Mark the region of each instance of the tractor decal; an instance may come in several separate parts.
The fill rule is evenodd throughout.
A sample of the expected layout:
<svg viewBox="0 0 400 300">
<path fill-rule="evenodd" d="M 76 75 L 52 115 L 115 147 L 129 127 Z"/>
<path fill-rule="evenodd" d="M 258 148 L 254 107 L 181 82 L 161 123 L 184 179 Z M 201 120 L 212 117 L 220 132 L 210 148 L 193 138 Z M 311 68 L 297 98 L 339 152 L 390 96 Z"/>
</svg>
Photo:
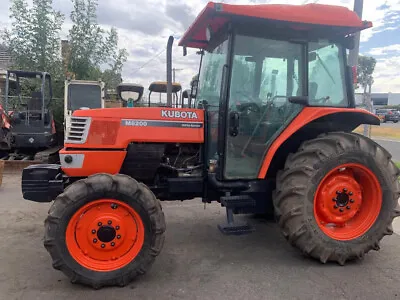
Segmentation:
<svg viewBox="0 0 400 300">
<path fill-rule="evenodd" d="M 144 127 L 168 127 L 189 128 L 201 128 L 203 127 L 203 123 L 199 122 L 192 122 L 172 121 L 150 120 L 125 119 L 121 119 L 121 126 L 125 126 Z"/>
<path fill-rule="evenodd" d="M 161 116 L 167 118 L 172 118 L 189 119 L 198 119 L 197 113 L 192 111 L 187 111 L 169 110 L 162 110 L 161 112 Z"/>
</svg>

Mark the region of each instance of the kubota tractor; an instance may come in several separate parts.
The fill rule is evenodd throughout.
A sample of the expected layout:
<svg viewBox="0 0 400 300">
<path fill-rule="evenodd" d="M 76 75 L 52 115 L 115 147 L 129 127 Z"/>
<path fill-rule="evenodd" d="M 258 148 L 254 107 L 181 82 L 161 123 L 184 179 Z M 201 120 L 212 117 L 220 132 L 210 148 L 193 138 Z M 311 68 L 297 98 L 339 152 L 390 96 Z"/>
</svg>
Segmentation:
<svg viewBox="0 0 400 300">
<path fill-rule="evenodd" d="M 309 4 L 301 6 L 283 5 L 230 5 L 210 2 L 180 40 L 180 46 L 204 49 L 195 108 L 148 107 L 78 110 L 73 113 L 71 131 L 67 132 L 65 145 L 60 154 L 61 165 L 37 165 L 23 169 L 22 190 L 25 199 L 40 202 L 54 201 L 45 222 L 44 244 L 53 259 L 53 267 L 63 272 L 73 281 L 97 288 L 108 285 L 125 285 L 148 270 L 163 247 L 166 226 L 160 200 L 186 200 L 201 197 L 203 202 L 219 201 L 227 210 L 227 223 L 219 226 L 223 233 L 238 234 L 251 232 L 251 226 L 234 222 L 234 215 L 240 213 L 261 213 L 273 210 L 285 238 L 302 252 L 324 263 L 333 261 L 343 265 L 346 261 L 361 258 L 371 250 L 378 250 L 380 239 L 392 233 L 392 220 L 399 215 L 398 200 L 400 195 L 399 170 L 392 161 L 390 153 L 371 140 L 351 132 L 361 124 L 381 124 L 376 116 L 355 106 L 351 67 L 347 65 L 346 50 L 352 47 L 354 34 L 373 25 L 359 19 L 355 13 L 343 7 Z"/>
</svg>

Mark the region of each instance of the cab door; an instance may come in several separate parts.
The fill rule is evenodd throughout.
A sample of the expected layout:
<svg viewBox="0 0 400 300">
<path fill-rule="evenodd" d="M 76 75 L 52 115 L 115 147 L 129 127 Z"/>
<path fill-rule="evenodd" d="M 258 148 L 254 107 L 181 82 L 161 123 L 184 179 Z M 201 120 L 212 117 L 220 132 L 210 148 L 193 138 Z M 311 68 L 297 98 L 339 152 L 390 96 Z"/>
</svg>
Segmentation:
<svg viewBox="0 0 400 300">
<path fill-rule="evenodd" d="M 256 179 L 267 151 L 271 143 L 296 116 L 303 106 L 288 102 L 290 96 L 304 96 L 305 68 L 303 59 L 305 51 L 304 44 L 255 37 L 236 35 L 233 45 L 233 56 L 231 60 L 230 84 L 228 89 L 226 106 L 227 116 L 224 141 L 218 152 L 224 154 L 220 159 L 220 163 L 223 179 L 227 180 L 242 179 Z"/>
</svg>

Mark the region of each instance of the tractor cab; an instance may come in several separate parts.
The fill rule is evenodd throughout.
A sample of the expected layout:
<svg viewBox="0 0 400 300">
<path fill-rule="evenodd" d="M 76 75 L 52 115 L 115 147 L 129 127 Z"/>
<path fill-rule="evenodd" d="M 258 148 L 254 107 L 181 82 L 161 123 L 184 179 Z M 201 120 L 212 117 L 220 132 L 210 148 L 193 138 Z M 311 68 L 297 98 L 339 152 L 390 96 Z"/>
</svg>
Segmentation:
<svg viewBox="0 0 400 300">
<path fill-rule="evenodd" d="M 263 162 L 272 144 L 305 107 L 328 107 L 346 109 L 355 107 L 352 79 L 352 71 L 346 62 L 346 50 L 353 47 L 353 33 L 372 26 L 367 22 L 363 22 L 355 15 L 343 7 L 312 4 L 299 6 L 291 5 L 233 5 L 210 2 L 181 39 L 180 44 L 186 48 L 202 48 L 202 64 L 200 69 L 196 107 L 202 107 L 206 104 L 210 122 L 211 139 L 208 148 L 210 160 L 214 158 L 218 161 L 219 180 L 254 179 L 265 175 Z M 331 18 L 325 18 L 328 12 Z"/>
<path fill-rule="evenodd" d="M 7 109 L 11 119 L 12 133 L 12 148 L 19 150 L 22 149 L 45 149 L 55 145 L 56 141 L 55 135 L 56 133 L 53 115 L 50 107 L 52 99 L 52 93 L 51 78 L 50 74 L 43 72 L 8 70 L 6 78 L 5 97 L 5 109 Z M 16 89 L 11 88 L 11 81 L 16 80 Z"/>
<path fill-rule="evenodd" d="M 139 84 L 129 83 L 122 83 L 117 86 L 117 93 L 118 97 L 122 102 L 122 106 L 125 107 L 133 107 L 138 105 L 142 98 L 144 92 L 144 88 L 143 86 Z"/>
<path fill-rule="evenodd" d="M 149 87 L 148 103 L 149 107 L 152 106 L 156 106 L 160 107 L 167 106 L 167 104 L 163 102 L 163 99 L 162 94 L 166 95 L 167 93 L 167 82 L 162 82 L 158 81 L 156 82 L 152 82 Z M 176 108 L 181 107 L 180 101 L 178 101 L 182 98 L 177 94 L 182 91 L 182 86 L 178 83 L 174 82 L 173 84 L 172 82 L 172 96 L 173 94 L 172 103 L 172 107 Z M 151 99 L 151 97 L 152 93 L 158 93 L 159 95 L 159 100 L 157 105 L 154 101 L 152 104 Z"/>
</svg>

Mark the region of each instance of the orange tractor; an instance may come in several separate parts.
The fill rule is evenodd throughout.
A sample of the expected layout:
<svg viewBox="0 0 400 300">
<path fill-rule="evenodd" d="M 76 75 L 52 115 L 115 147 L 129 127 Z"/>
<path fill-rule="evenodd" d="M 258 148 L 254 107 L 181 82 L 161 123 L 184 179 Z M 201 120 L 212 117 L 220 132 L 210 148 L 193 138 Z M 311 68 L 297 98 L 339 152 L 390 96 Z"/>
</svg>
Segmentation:
<svg viewBox="0 0 400 300">
<path fill-rule="evenodd" d="M 393 233 L 391 223 L 400 213 L 397 202 L 400 195 L 399 170 L 392 161 L 390 153 L 371 140 L 351 132 L 361 124 L 380 125 L 379 118 L 365 110 L 355 108 L 352 69 L 347 63 L 346 50 L 352 48 L 354 34 L 373 25 L 359 19 L 355 13 L 343 7 L 309 4 L 301 6 L 283 5 L 232 5 L 210 2 L 180 40 L 181 47 L 201 49 L 202 61 L 194 107 L 183 108 L 161 107 L 113 108 L 74 111 L 60 157 L 61 165 L 34 165 L 23 170 L 22 191 L 25 199 L 38 202 L 53 202 L 45 222 L 44 246 L 53 258 L 53 267 L 65 273 L 72 281 L 97 288 L 110 285 L 125 285 L 148 270 L 163 248 L 166 226 L 160 200 L 186 200 L 201 197 L 204 203 L 216 201 L 226 208 L 227 222 L 218 227 L 225 234 L 241 234 L 253 231 L 251 225 L 234 221 L 235 214 L 274 213 L 285 238 L 302 252 L 324 263 L 331 261 L 344 265 L 346 261 L 361 258 L 371 250 L 378 250 L 381 238 Z"/>
</svg>

